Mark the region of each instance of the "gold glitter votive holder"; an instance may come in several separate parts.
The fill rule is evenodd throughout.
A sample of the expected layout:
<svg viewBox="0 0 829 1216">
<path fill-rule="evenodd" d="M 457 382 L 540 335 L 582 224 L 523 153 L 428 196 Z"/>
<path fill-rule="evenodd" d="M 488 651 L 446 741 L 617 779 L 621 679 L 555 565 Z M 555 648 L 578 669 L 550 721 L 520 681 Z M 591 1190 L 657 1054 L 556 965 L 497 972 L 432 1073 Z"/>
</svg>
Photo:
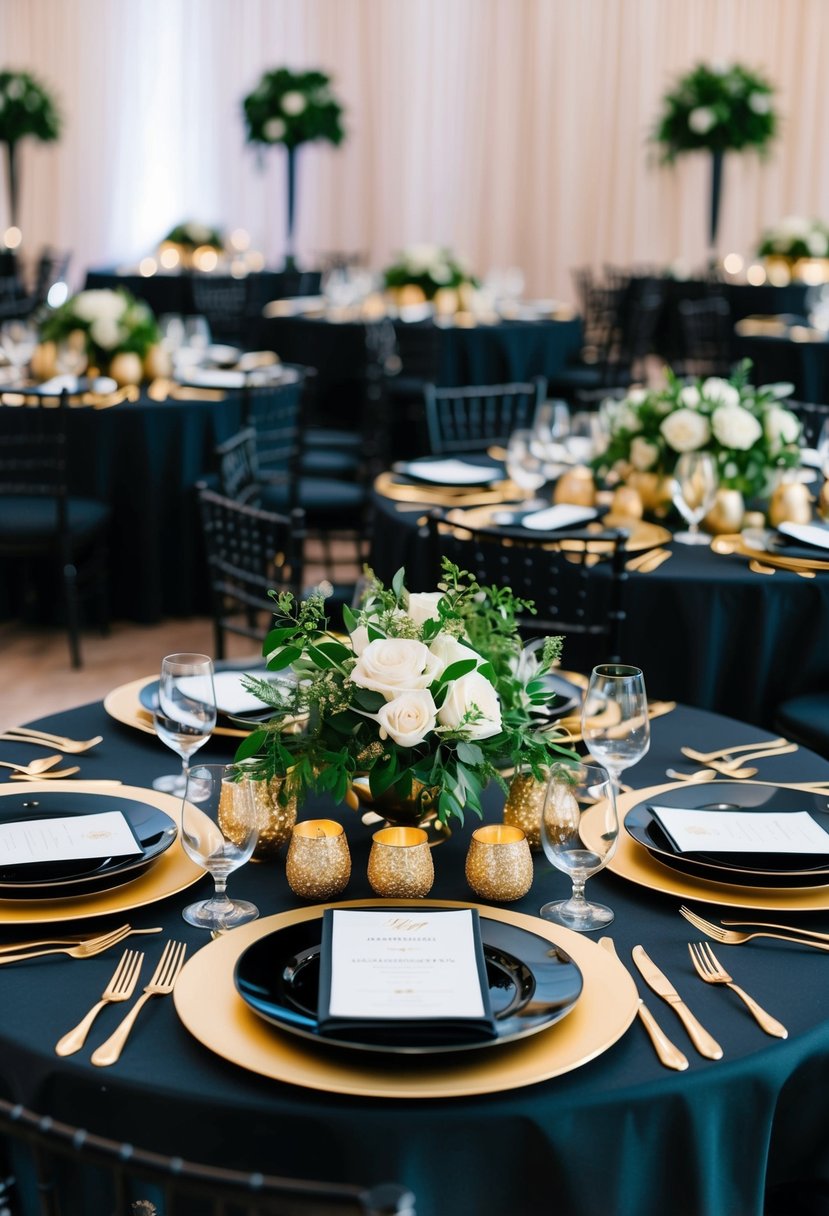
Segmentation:
<svg viewBox="0 0 829 1216">
<path fill-rule="evenodd" d="M 530 889 L 533 877 L 533 863 L 526 835 L 520 828 L 505 824 L 494 824 L 480 827 L 473 832 L 466 860 L 465 870 L 467 881 L 474 892 L 483 899 L 498 902 L 511 902 L 522 898 Z"/>
<path fill-rule="evenodd" d="M 531 851 L 541 851 L 541 820 L 546 793 L 546 782 L 537 780 L 529 773 L 519 773 L 512 777 L 504 808 L 503 819 L 504 824 L 520 828 L 526 836 Z"/>
<path fill-rule="evenodd" d="M 295 824 L 292 831 L 286 862 L 286 877 L 292 891 L 302 898 L 315 901 L 326 900 L 342 892 L 348 884 L 351 872 L 351 858 L 343 826 L 332 819 L 305 820 Z"/>
<path fill-rule="evenodd" d="M 388 898 L 424 898 L 431 890 L 434 880 L 434 868 L 427 832 L 421 828 L 393 826 L 374 832 L 367 870 L 369 884 L 378 896 Z"/>
<path fill-rule="evenodd" d="M 290 840 L 293 828 L 297 818 L 297 797 L 292 797 L 284 802 L 279 801 L 284 781 L 283 777 L 273 777 L 269 779 L 250 781 L 259 828 L 258 839 L 251 860 L 264 862 L 275 859 L 283 845 Z"/>
</svg>

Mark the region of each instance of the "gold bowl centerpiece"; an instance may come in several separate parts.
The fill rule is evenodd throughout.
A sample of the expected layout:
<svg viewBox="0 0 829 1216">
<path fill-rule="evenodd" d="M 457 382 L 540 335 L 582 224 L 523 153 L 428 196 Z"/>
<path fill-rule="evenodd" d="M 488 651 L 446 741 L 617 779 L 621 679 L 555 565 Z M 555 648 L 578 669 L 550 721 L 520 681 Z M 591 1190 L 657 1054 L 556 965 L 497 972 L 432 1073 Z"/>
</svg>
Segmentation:
<svg viewBox="0 0 829 1216">
<path fill-rule="evenodd" d="M 239 746 L 236 758 L 251 778 L 283 778 L 279 797 L 303 802 L 310 791 L 327 791 L 337 803 L 352 797 L 353 782 L 361 783 L 383 818 L 396 823 L 395 805 L 402 805 L 402 820 L 413 825 L 431 816 L 444 827 L 453 819 L 463 822 L 466 810 L 481 816 L 481 792 L 491 780 L 508 788 L 501 770 L 511 766 L 542 780 L 553 759 L 578 760 L 545 712 L 550 698 L 545 677 L 560 655 L 562 638 L 545 638 L 528 662 L 515 617 L 533 609 L 505 588 L 483 587 L 445 558 L 438 590 L 417 594 L 407 591 L 401 569 L 388 588 L 371 575 L 359 609 L 344 613 L 348 636 L 329 633 L 322 595 L 313 595 L 298 604 L 290 592 L 276 595 L 275 627 L 263 643 L 270 670 L 292 669 L 292 679 L 275 684 L 247 675 L 247 687 L 275 712 Z M 284 733 L 285 722 L 307 716 L 307 727 L 300 733 Z"/>
<path fill-rule="evenodd" d="M 158 366 L 160 353 L 160 335 L 155 317 L 148 305 L 124 290 L 96 289 L 81 291 L 47 314 L 39 329 L 40 345 L 33 360 L 33 368 L 40 379 L 47 379 L 59 370 L 68 370 L 68 365 L 61 366 L 61 349 L 72 352 L 78 357 L 71 368 L 78 373 L 94 368 L 113 377 L 120 385 L 138 384 Z"/>
<path fill-rule="evenodd" d="M 751 363 L 745 360 L 729 380 L 717 377 L 683 382 L 669 371 L 666 386 L 660 389 L 633 388 L 620 401 L 607 401 L 601 406 L 607 422 L 608 440 L 605 450 L 594 460 L 594 468 L 604 476 L 612 473 L 635 485 L 647 477 L 664 487 L 663 493 L 669 494 L 670 479 L 679 458 L 684 452 L 709 451 L 715 459 L 720 489 L 737 491 L 746 498 L 769 495 L 780 471 L 800 465 L 800 421 L 781 401 L 793 388 L 789 385 L 753 386 L 747 382 Z"/>
</svg>

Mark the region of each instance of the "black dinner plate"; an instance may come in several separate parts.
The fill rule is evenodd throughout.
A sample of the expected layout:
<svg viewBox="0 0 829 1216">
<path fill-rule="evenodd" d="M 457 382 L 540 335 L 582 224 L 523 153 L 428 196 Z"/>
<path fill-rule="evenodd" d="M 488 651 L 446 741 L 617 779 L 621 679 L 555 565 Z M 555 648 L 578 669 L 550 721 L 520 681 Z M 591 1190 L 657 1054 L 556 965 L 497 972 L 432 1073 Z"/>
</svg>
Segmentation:
<svg viewBox="0 0 829 1216">
<path fill-rule="evenodd" d="M 501 480 L 505 477 L 504 465 L 485 455 L 431 456 L 397 463 L 393 467 L 394 472 L 412 481 L 434 486 L 447 485 L 473 488 L 477 486 L 485 486 Z M 428 467 L 441 462 L 456 461 L 461 464 L 480 469 L 480 475 L 472 479 L 438 481 L 434 476 L 428 476 Z"/>
<path fill-rule="evenodd" d="M 562 949 L 531 931 L 490 918 L 482 910 L 480 922 L 491 1005 L 495 1019 L 496 1037 L 488 1041 L 465 1036 L 459 1031 L 458 1041 L 436 1045 L 381 1045 L 360 1040 L 328 1037 L 320 1031 L 317 1019 L 317 1004 L 323 915 L 284 927 L 256 941 L 239 957 L 233 979 L 239 995 L 257 1015 L 278 1028 L 333 1047 L 398 1054 L 419 1054 L 465 1050 L 517 1040 L 553 1025 L 573 1009 L 584 986 L 580 969 Z"/>
<path fill-rule="evenodd" d="M 829 885 L 829 856 L 787 854 L 677 853 L 651 810 L 653 804 L 687 809 L 736 810 L 783 813 L 807 811 L 825 830 L 829 831 L 829 796 L 772 786 L 737 782 L 710 782 L 703 784 L 692 783 L 638 803 L 626 815 L 624 825 L 629 835 L 659 861 L 673 869 L 712 881 L 744 886 L 788 888 L 820 887 Z"/>
<path fill-rule="evenodd" d="M 263 705 L 261 709 L 238 713 L 231 713 L 222 709 L 217 709 L 217 716 L 224 721 L 233 721 L 247 723 L 252 725 L 269 720 L 275 714 L 273 708 Z M 160 681 L 156 679 L 144 685 L 139 691 L 139 700 L 142 706 L 153 715 L 158 707 L 158 690 Z M 267 673 L 263 671 L 253 671 L 249 673 L 264 677 Z"/>
<path fill-rule="evenodd" d="M 174 842 L 178 831 L 170 817 L 152 805 L 114 795 L 84 792 L 45 791 L 37 793 L 9 795 L 0 800 L 0 822 L 8 823 L 39 818 L 54 818 L 118 811 L 124 815 L 141 849 L 141 853 L 126 857 L 109 857 L 0 867 L 0 898 L 59 898 L 86 894 L 120 885 L 137 877 L 160 857 Z"/>
</svg>

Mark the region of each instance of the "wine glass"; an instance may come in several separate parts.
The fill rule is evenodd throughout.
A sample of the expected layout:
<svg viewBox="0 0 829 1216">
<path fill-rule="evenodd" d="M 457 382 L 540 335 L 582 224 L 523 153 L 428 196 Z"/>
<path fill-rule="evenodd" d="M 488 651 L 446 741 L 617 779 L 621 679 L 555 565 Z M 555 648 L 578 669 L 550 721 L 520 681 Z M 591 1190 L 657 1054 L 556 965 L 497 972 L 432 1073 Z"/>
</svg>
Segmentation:
<svg viewBox="0 0 829 1216">
<path fill-rule="evenodd" d="M 718 475 L 716 463 L 711 453 L 700 451 L 684 452 L 677 461 L 672 480 L 672 497 L 674 505 L 689 525 L 689 530 L 674 533 L 674 540 L 681 543 L 710 545 L 710 538 L 699 532 L 699 523 L 713 505 L 718 487 Z"/>
<path fill-rule="evenodd" d="M 532 509 L 546 505 L 543 501 L 531 497 L 547 480 L 546 464 L 543 453 L 532 430 L 526 429 L 519 429 L 512 432 L 509 438 L 505 461 L 508 474 L 511 479 L 521 490 L 524 498 L 524 508 Z"/>
<path fill-rule="evenodd" d="M 37 345 L 37 333 L 35 327 L 25 320 L 15 319 L 4 322 L 0 328 L 0 347 L 14 370 L 16 379 L 20 379 L 24 368 L 29 362 Z"/>
<path fill-rule="evenodd" d="M 162 661 L 157 703 L 154 713 L 154 727 L 159 738 L 181 757 L 182 765 L 181 773 L 159 777 L 152 782 L 154 789 L 182 796 L 185 789 L 189 758 L 207 742 L 216 722 L 216 706 L 212 660 L 204 654 L 179 653 L 167 656 Z"/>
<path fill-rule="evenodd" d="M 619 778 L 622 771 L 638 762 L 648 752 L 650 741 L 650 724 L 644 678 L 641 668 L 620 664 L 602 664 L 593 669 L 584 698 L 581 717 L 582 737 L 593 759 L 609 771 L 615 792 L 619 793 Z"/>
<path fill-rule="evenodd" d="M 543 918 L 581 932 L 602 928 L 612 922 L 615 913 L 604 905 L 589 902 L 585 899 L 584 890 L 587 879 L 602 869 L 614 854 L 618 840 L 619 825 L 613 781 L 605 768 L 600 765 L 585 763 L 574 765 L 559 763 L 551 766 L 541 818 L 541 840 L 544 853 L 552 865 L 570 875 L 572 882 L 572 893 L 568 899 L 545 903 L 539 911 Z"/>
<path fill-rule="evenodd" d="M 214 881 L 214 894 L 208 899 L 191 904 L 183 909 L 182 916 L 190 924 L 219 933 L 259 917 L 258 907 L 247 901 L 229 899 L 226 892 L 228 876 L 250 858 L 258 838 L 258 818 L 251 782 L 243 779 L 238 768 L 232 765 L 200 764 L 188 769 L 181 813 L 181 844 L 187 856 L 210 873 Z"/>
</svg>

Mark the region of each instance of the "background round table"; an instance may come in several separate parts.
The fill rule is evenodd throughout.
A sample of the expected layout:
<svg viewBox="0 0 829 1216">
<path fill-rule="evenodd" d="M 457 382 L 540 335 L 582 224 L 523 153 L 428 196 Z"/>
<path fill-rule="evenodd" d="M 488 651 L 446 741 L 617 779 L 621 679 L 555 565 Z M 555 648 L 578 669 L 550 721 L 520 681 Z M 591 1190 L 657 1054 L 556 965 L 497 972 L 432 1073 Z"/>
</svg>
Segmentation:
<svg viewBox="0 0 829 1216">
<path fill-rule="evenodd" d="M 393 1179 L 415 1190 L 418 1215 L 534 1216 L 551 1206 L 566 1216 L 761 1216 L 766 1185 L 794 1194 L 802 1179 L 829 1181 L 829 1031 L 825 958 L 817 951 L 764 942 L 720 951 L 738 981 L 790 1029 L 786 1042 L 766 1037 L 733 995 L 701 984 L 692 971 L 686 943 L 697 936 L 677 913 L 677 899 L 642 889 L 606 871 L 590 879 L 589 891 L 617 913 L 610 931 L 625 962 L 633 945 L 642 942 L 723 1046 L 724 1060 L 712 1063 L 697 1054 L 667 1006 L 651 993 L 647 1003 L 691 1063 L 685 1074 L 662 1069 L 638 1020 L 611 1049 L 574 1072 L 518 1090 L 449 1101 L 357 1098 L 327 1094 L 257 1077 L 212 1054 L 188 1034 L 169 999 L 155 1000 L 143 1011 L 118 1065 L 102 1071 L 90 1065 L 89 1052 L 112 1030 L 116 1016 L 100 1021 L 85 1050 L 62 1060 L 52 1051 L 56 1041 L 96 999 L 113 969 L 112 955 L 77 962 L 55 958 L 4 968 L 0 1020 L 0 1074 L 6 1094 L 60 1119 L 171 1154 L 251 1169 L 365 1183 Z M 84 779 L 114 777 L 138 786 L 175 767 L 175 756 L 152 736 L 113 721 L 99 703 L 41 719 L 37 725 L 80 738 L 102 733 L 103 744 L 79 758 Z M 651 753 L 627 776 L 640 788 L 664 781 L 666 765 L 684 764 L 680 744 L 706 749 L 758 739 L 762 730 L 680 706 L 652 723 Z M 274 864 L 249 864 L 231 877 L 231 891 L 254 900 L 265 915 L 295 907 L 281 859 Z M 345 900 L 371 896 L 365 877 L 371 833 L 353 812 L 319 801 L 304 808 L 302 817 L 333 813 L 344 821 L 354 861 Z M 180 908 L 210 884 L 207 877 L 189 891 L 132 914 L 134 926 L 156 925 L 197 951 L 206 935 L 182 922 Z M 469 898 L 462 871 L 471 823 L 436 850 L 434 899 Z M 758 763 L 763 779 L 829 779 L 829 764 L 804 751 Z M 541 903 L 569 890 L 566 877 L 537 856 L 533 889 L 513 909 L 535 915 Z M 228 741 L 215 737 L 199 756 L 207 761 L 229 758 Z M 41 750 L 3 742 L 2 759 L 42 755 Z M 487 818 L 499 818 L 504 796 L 495 787 L 487 794 Z M 829 929 L 829 915 L 800 917 L 809 927 Z M 161 938 L 144 940 L 151 960 L 159 953 Z M 3 941 L 30 936 L 5 928 Z"/>
</svg>

